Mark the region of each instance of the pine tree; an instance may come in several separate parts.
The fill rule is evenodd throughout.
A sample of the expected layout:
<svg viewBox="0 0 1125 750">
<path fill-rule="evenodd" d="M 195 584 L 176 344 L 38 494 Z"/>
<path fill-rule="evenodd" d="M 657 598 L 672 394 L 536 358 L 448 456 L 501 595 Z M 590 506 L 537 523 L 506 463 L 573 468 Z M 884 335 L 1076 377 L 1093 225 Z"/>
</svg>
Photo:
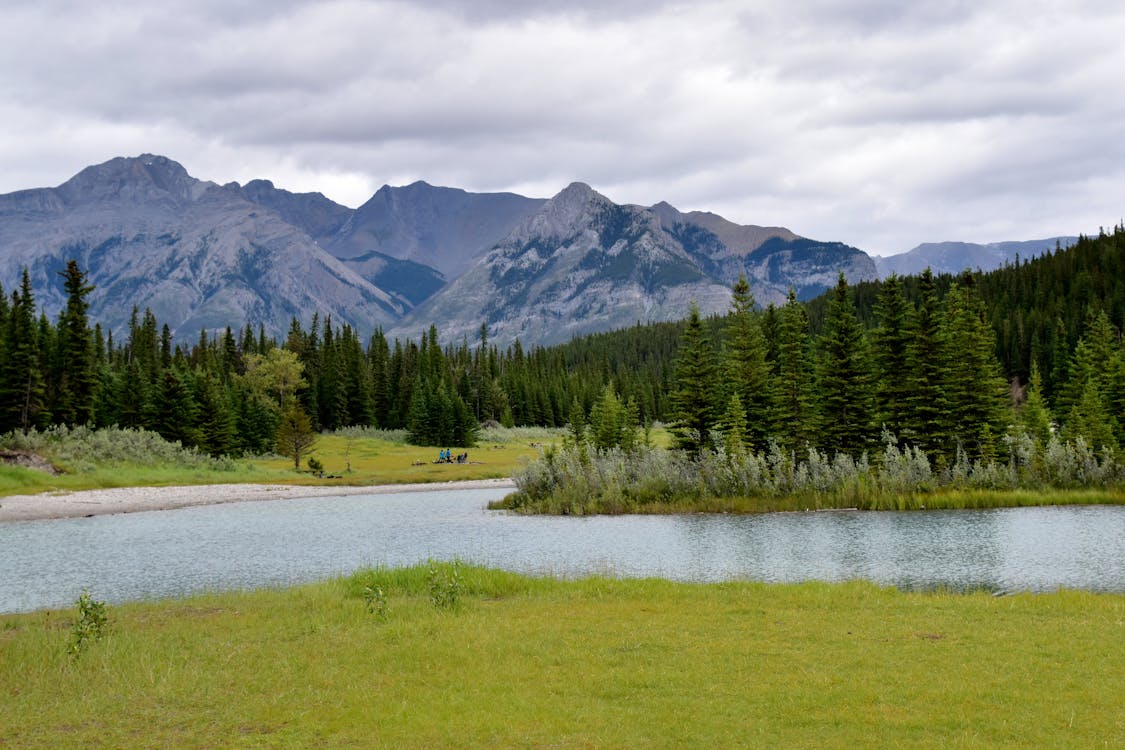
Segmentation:
<svg viewBox="0 0 1125 750">
<path fill-rule="evenodd" d="M 593 404 L 589 417 L 589 440 L 596 449 L 603 450 L 618 447 L 629 450 L 636 446 L 637 438 L 638 419 L 635 405 L 622 403 L 612 383 L 607 383 L 600 398 Z"/>
<path fill-rule="evenodd" d="M 1052 426 L 1052 417 L 1050 409 L 1046 400 L 1042 393 L 1042 383 L 1038 365 L 1033 362 L 1029 383 L 1026 388 L 1025 397 L 1018 411 L 1019 422 L 1025 431 L 1042 446 L 1046 445 L 1050 438 Z"/>
<path fill-rule="evenodd" d="M 772 427 L 779 444 L 789 450 L 795 450 L 815 442 L 816 422 L 813 381 L 813 366 L 810 349 L 808 317 L 803 305 L 797 301 L 795 291 L 790 287 L 786 305 L 778 312 L 777 335 L 777 359 L 775 366 Z"/>
<path fill-rule="evenodd" d="M 296 399 L 290 399 L 282 412 L 276 431 L 275 442 L 278 453 L 293 457 L 295 471 L 300 471 L 301 459 L 314 449 L 317 441 L 317 436 L 312 427 L 311 421 Z"/>
<path fill-rule="evenodd" d="M 201 435 L 198 425 L 199 410 L 196 400 L 183 375 L 174 368 L 169 368 L 164 371 L 163 378 L 155 396 L 154 421 L 151 427 L 168 441 L 178 441 L 185 446 L 195 446 L 199 444 Z"/>
<path fill-rule="evenodd" d="M 1079 338 L 1068 367 L 1068 382 L 1061 392 L 1059 402 L 1060 408 L 1067 411 L 1081 399 L 1088 381 L 1093 381 L 1104 401 L 1109 394 L 1112 366 L 1118 336 L 1105 311 L 1101 310 L 1095 315 L 1090 316 L 1084 334 Z"/>
<path fill-rule="evenodd" d="M 735 456 L 744 454 L 748 444 L 745 410 L 737 393 L 732 393 L 729 399 L 727 407 L 721 420 L 720 427 L 723 437 L 724 449 L 728 456 Z"/>
<path fill-rule="evenodd" d="M 893 433 L 900 434 L 909 421 L 909 387 L 908 383 L 909 365 L 908 355 L 910 335 L 908 329 L 910 309 L 904 297 L 901 280 L 894 274 L 883 281 L 875 310 L 879 323 L 873 332 L 875 373 L 876 381 L 875 398 L 877 419 Z"/>
<path fill-rule="evenodd" d="M 1110 366 L 1107 391 L 1106 404 L 1111 415 L 1116 415 L 1115 419 L 1117 427 L 1116 438 L 1119 447 L 1125 447 L 1125 344 L 1115 354 Z"/>
<path fill-rule="evenodd" d="M 87 298 L 95 287 L 86 283 L 86 275 L 74 260 L 70 260 L 61 275 L 64 279 L 64 288 L 67 294 L 67 303 L 60 317 L 58 329 L 60 349 L 60 370 L 61 380 L 58 390 L 58 404 L 56 418 L 73 425 L 93 423 L 94 417 L 95 390 L 97 382 L 92 338 L 87 315 L 89 304 Z"/>
<path fill-rule="evenodd" d="M 235 417 L 225 393 L 218 382 L 213 379 L 211 373 L 203 374 L 197 385 L 199 396 L 199 408 L 198 412 L 200 447 L 211 455 L 216 457 L 232 453 L 235 449 Z"/>
<path fill-rule="evenodd" d="M 586 441 L 587 431 L 587 416 L 578 397 L 574 396 L 569 412 L 569 418 L 567 424 L 567 439 L 573 442 L 574 445 L 580 445 Z"/>
<path fill-rule="evenodd" d="M 4 292 L 2 283 L 0 285 L 0 362 L 5 361 L 6 357 L 5 351 L 6 341 L 6 334 L 10 311 L 10 305 L 7 297 Z"/>
<path fill-rule="evenodd" d="M 932 272 L 927 268 L 918 279 L 919 305 L 910 319 L 905 411 L 906 420 L 899 437 L 905 442 L 919 447 L 933 457 L 951 449 L 951 430 L 948 417 L 949 405 L 947 386 L 949 367 L 949 354 L 945 326 Z"/>
<path fill-rule="evenodd" d="M 679 355 L 675 364 L 674 387 L 671 397 L 673 423 L 672 428 L 676 446 L 694 454 L 699 453 L 710 442 L 710 432 L 716 424 L 717 367 L 714 350 L 704 331 L 698 306 L 692 303 L 688 320 L 681 341 Z"/>
<path fill-rule="evenodd" d="M 738 281 L 732 289 L 731 311 L 726 324 L 725 364 L 727 380 L 733 393 L 737 396 L 745 411 L 742 421 L 745 427 L 745 440 L 753 447 L 763 447 L 768 436 L 770 409 L 770 391 L 769 368 L 766 358 L 767 349 L 764 335 L 754 309 L 755 301 L 744 274 L 740 274 Z"/>
<path fill-rule="evenodd" d="M 45 391 L 39 338 L 35 320 L 35 303 L 27 268 L 23 272 L 19 291 L 13 293 L 3 337 L 5 356 L 0 362 L 0 433 L 19 428 L 26 432 L 33 426 L 40 424 L 45 407 Z"/>
<path fill-rule="evenodd" d="M 1108 413 L 1101 392 L 1093 378 L 1088 378 L 1079 398 L 1069 411 L 1063 433 L 1070 441 L 1080 436 L 1084 438 L 1091 447 L 1097 450 L 1107 449 L 1112 452 L 1117 450 L 1116 431 L 1116 419 Z"/>
<path fill-rule="evenodd" d="M 823 334 L 820 339 L 821 356 L 818 363 L 818 387 L 820 398 L 819 417 L 820 421 L 819 444 L 826 452 L 859 455 L 874 441 L 873 426 L 872 377 L 866 340 L 848 294 L 848 288 L 845 276 L 841 273 L 828 305 Z"/>
<path fill-rule="evenodd" d="M 948 294 L 946 301 L 946 317 L 947 339 L 950 349 L 946 374 L 947 414 L 952 438 L 978 457 L 982 455 L 988 441 L 983 437 L 1002 434 L 1007 392 L 995 355 L 996 345 L 994 332 L 987 320 L 984 307 L 977 293 L 973 277 L 966 272 Z"/>
</svg>

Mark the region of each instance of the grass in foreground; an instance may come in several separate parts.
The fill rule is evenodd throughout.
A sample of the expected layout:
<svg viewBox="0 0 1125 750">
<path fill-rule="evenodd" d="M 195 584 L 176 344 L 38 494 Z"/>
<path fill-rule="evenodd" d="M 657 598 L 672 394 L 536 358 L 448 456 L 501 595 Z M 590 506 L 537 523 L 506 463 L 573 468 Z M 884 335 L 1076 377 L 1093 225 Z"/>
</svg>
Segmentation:
<svg viewBox="0 0 1125 750">
<path fill-rule="evenodd" d="M 1118 747 L 1125 743 L 1125 596 L 1073 592 L 996 598 L 986 594 L 906 593 L 860 583 L 783 585 L 740 583 L 700 585 L 597 579 L 563 582 L 472 568 L 463 569 L 464 592 L 455 610 L 439 610 L 429 602 L 426 567 L 362 572 L 350 579 L 289 590 L 234 593 L 110 608 L 110 634 L 73 660 L 65 655 L 71 611 L 0 617 L 0 736 L 7 747 L 149 746 L 212 747 Z M 389 595 L 386 621 L 369 615 L 360 593 L 366 584 L 380 585 Z"/>
</svg>

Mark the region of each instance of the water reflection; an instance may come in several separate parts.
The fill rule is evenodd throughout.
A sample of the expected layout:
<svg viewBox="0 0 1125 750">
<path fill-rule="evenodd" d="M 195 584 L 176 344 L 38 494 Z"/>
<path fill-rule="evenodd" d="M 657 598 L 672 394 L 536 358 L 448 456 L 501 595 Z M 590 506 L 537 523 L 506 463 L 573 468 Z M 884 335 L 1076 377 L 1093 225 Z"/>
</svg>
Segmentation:
<svg viewBox="0 0 1125 750">
<path fill-rule="evenodd" d="M 110 601 L 181 595 L 206 590 L 282 585 L 321 579 L 368 565 L 407 565 L 431 558 L 453 558 L 530 573 L 572 576 L 594 573 L 707 581 L 738 579 L 781 581 L 865 579 L 906 588 L 985 588 L 991 590 L 1048 590 L 1063 587 L 1125 592 L 1125 507 L 1080 507 L 892 513 L 828 512 L 746 516 L 714 515 L 570 518 L 516 516 L 484 509 L 502 490 L 474 490 L 242 503 L 161 512 L 0 525 L 0 612 L 69 606 L 84 587 Z"/>
</svg>

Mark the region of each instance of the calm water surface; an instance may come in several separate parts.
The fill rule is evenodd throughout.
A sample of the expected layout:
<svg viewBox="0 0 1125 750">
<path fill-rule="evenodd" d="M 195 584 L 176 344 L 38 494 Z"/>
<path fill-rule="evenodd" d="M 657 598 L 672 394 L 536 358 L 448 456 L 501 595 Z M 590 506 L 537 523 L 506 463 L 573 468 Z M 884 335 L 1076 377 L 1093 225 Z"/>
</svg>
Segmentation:
<svg viewBox="0 0 1125 750">
<path fill-rule="evenodd" d="M 406 565 L 432 558 L 462 560 L 528 573 L 574 576 L 592 573 L 629 577 L 656 576 L 689 581 L 744 579 L 782 581 L 863 579 L 908 588 L 950 587 L 1045 591 L 1061 587 L 1125 593 L 1125 507 L 1103 506 L 919 512 L 837 512 L 731 516 L 527 517 L 486 510 L 486 503 L 506 493 L 495 489 L 268 501 L 87 518 L 0 524 L 0 613 L 71 606 L 83 588 L 110 602 L 182 595 L 200 591 L 285 585 L 322 579 L 372 565 Z"/>
</svg>

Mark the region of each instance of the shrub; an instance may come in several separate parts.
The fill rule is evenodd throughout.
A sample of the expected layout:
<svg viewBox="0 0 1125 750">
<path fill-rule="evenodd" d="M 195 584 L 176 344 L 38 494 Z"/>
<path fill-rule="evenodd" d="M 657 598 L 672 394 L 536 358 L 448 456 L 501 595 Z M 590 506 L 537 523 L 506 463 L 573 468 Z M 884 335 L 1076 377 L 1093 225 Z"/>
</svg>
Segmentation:
<svg viewBox="0 0 1125 750">
<path fill-rule="evenodd" d="M 461 578 L 459 561 L 455 560 L 451 563 L 440 563 L 430 560 L 428 564 L 428 573 L 427 577 L 430 600 L 436 608 L 449 610 L 457 608 L 464 592 L 464 588 Z"/>
<path fill-rule="evenodd" d="M 364 587 L 363 596 L 367 610 L 372 615 L 378 620 L 385 621 L 389 615 L 388 599 L 384 589 L 378 585 L 368 585 Z"/>
<path fill-rule="evenodd" d="M 73 658 L 81 654 L 87 647 L 89 643 L 103 639 L 108 627 L 108 619 L 106 609 L 106 604 L 102 601 L 94 600 L 87 591 L 83 591 L 76 602 L 77 611 L 75 619 L 72 625 L 71 636 L 67 650 L 68 654 Z"/>
<path fill-rule="evenodd" d="M 72 427 L 57 425 L 42 431 L 32 430 L 25 434 L 17 430 L 0 436 L 0 448 L 29 451 L 48 455 L 57 463 L 72 471 L 83 472 L 93 471 L 98 465 L 118 465 L 133 464 L 234 471 L 238 466 L 231 458 L 214 458 L 193 448 L 185 448 L 178 442 L 169 442 L 155 432 L 139 429 L 108 427 L 95 430 L 86 426 Z"/>
<path fill-rule="evenodd" d="M 640 446 L 628 451 L 617 448 L 599 451 L 583 443 L 568 442 L 560 448 L 548 448 L 514 478 L 517 490 L 495 506 L 520 511 L 568 515 L 635 512 L 659 504 L 706 507 L 715 499 L 754 499 L 762 510 L 782 507 L 829 508 L 905 509 L 925 506 L 924 496 L 940 490 L 998 490 L 1116 486 L 1125 480 L 1125 470 L 1108 451 L 1095 452 L 1080 438 L 1065 444 L 1053 438 L 1040 459 L 1035 442 L 1018 435 L 1008 439 L 1008 456 L 998 460 L 973 460 L 961 449 L 952 464 L 935 472 L 925 452 L 911 445 L 900 447 L 892 434 L 884 433 L 884 449 L 871 461 L 865 453 L 857 459 L 841 452 L 832 457 L 808 446 L 802 455 L 784 449 L 773 441 L 764 452 L 701 449 L 697 454 Z"/>
</svg>

